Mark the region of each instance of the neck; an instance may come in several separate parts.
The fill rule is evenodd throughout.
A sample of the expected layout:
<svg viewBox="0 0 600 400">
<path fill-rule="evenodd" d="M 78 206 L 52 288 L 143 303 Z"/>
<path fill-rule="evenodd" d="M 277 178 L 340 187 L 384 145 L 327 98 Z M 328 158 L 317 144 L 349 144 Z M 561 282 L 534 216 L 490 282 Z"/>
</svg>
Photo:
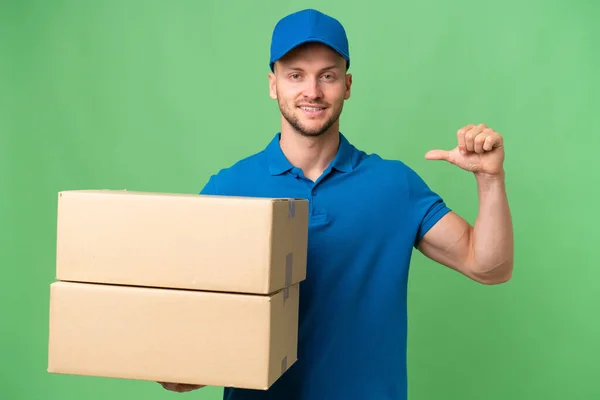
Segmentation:
<svg viewBox="0 0 600 400">
<path fill-rule="evenodd" d="M 288 130 L 282 129 L 281 134 L 280 146 L 284 154 L 291 164 L 298 168 L 302 169 L 305 176 L 313 181 L 317 179 L 330 164 L 336 156 L 338 150 L 340 138 L 338 129 L 331 129 L 319 136 L 315 137 L 306 137 L 292 130 Z"/>
</svg>

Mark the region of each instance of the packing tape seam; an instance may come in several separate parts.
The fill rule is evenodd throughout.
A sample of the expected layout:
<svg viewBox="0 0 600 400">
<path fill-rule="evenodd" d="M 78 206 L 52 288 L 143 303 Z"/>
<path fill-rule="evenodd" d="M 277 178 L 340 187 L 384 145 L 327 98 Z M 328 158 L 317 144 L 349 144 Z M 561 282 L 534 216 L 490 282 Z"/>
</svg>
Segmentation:
<svg viewBox="0 0 600 400">
<path fill-rule="evenodd" d="M 286 255 L 285 268 L 286 268 L 285 273 L 285 285 L 286 287 L 290 286 L 292 282 L 293 268 L 293 253 L 289 253 Z"/>
<path fill-rule="evenodd" d="M 283 357 L 281 361 L 281 373 L 283 374 L 287 369 L 287 355 Z"/>
</svg>

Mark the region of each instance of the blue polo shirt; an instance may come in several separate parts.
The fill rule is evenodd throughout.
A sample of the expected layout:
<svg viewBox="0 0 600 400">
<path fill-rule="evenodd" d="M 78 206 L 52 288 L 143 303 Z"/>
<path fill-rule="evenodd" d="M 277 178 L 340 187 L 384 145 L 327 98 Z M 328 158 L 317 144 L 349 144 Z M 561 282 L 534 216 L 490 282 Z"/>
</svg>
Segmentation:
<svg viewBox="0 0 600 400">
<path fill-rule="evenodd" d="M 267 391 L 244 390 L 225 388 L 224 398 L 230 400 L 366 400 L 404 400 L 407 396 L 406 357 L 407 323 L 407 281 L 412 251 L 422 237 L 449 209 L 440 197 L 429 188 L 416 172 L 400 161 L 389 160 L 358 150 L 340 133 L 340 144 L 336 157 L 316 182 L 310 181 L 286 159 L 279 145 L 278 133 L 264 150 L 212 175 L 201 194 L 265 197 L 291 197 L 308 199 L 310 206 L 307 277 L 300 285 L 300 307 L 298 361 Z"/>
</svg>

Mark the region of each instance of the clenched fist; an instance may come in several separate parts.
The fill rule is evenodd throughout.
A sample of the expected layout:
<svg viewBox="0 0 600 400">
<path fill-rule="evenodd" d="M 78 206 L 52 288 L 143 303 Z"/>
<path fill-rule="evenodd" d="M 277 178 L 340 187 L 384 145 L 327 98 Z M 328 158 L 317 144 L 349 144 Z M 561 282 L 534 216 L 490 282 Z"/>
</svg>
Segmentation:
<svg viewBox="0 0 600 400">
<path fill-rule="evenodd" d="M 458 130 L 457 135 L 457 147 L 449 151 L 445 150 L 432 150 L 426 153 L 425 157 L 429 160 L 443 160 L 451 163 L 465 170 L 475 173 L 476 175 L 495 176 L 499 175 L 503 172 L 504 152 L 503 139 L 501 135 L 484 124 L 475 125 L 470 124 Z"/>
</svg>

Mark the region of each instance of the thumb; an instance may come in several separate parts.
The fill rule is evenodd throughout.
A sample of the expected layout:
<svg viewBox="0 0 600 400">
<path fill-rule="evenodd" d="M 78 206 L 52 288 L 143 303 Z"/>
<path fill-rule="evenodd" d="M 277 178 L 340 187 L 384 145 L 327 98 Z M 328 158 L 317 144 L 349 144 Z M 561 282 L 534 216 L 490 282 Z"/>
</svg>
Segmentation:
<svg viewBox="0 0 600 400">
<path fill-rule="evenodd" d="M 429 160 L 441 160 L 448 161 L 449 159 L 449 152 L 445 150 L 430 150 L 432 151 L 428 151 L 425 155 L 425 158 Z"/>
</svg>

